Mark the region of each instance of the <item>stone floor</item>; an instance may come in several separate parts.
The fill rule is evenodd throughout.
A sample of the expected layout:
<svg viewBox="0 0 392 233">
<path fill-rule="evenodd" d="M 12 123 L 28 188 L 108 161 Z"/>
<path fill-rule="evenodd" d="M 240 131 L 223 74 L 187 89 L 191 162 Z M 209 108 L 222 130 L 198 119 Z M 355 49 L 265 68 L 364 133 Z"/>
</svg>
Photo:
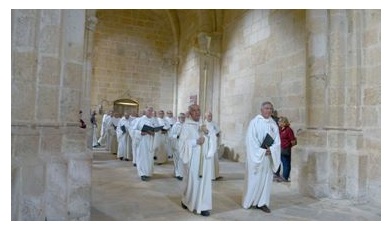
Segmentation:
<svg viewBox="0 0 392 233">
<path fill-rule="evenodd" d="M 243 209 L 240 205 L 244 183 L 244 164 L 225 160 L 220 160 L 220 169 L 223 180 L 213 181 L 213 209 L 209 217 L 200 216 L 183 209 L 180 204 L 181 194 L 181 182 L 173 177 L 173 164 L 171 160 L 166 164 L 154 167 L 154 174 L 151 180 L 143 183 L 137 175 L 136 168 L 132 166 L 132 162 L 116 160 L 114 155 L 98 149 L 94 153 L 92 176 L 92 198 L 91 221 L 98 221 L 381 221 L 381 206 L 352 204 L 349 200 L 316 199 L 300 195 L 296 190 L 295 180 L 291 183 L 273 183 L 270 208 L 272 212 L 268 214 L 256 209 Z"/>
</svg>

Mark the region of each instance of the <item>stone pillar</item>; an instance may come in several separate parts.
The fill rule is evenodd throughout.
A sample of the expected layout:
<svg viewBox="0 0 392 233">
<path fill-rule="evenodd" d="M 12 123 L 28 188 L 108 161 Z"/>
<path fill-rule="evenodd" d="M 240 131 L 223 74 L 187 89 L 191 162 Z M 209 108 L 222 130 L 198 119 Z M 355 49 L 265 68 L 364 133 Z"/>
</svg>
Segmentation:
<svg viewBox="0 0 392 233">
<path fill-rule="evenodd" d="M 92 106 L 90 106 L 91 100 L 91 91 L 92 69 L 93 52 L 94 40 L 94 34 L 98 20 L 95 15 L 97 10 L 86 10 L 86 21 L 85 30 L 84 45 L 85 43 L 84 50 L 84 57 L 85 61 L 83 69 L 82 101 L 83 113 L 84 118 L 87 125 L 87 147 L 92 151 L 93 134 L 93 130 L 92 125 L 90 122 L 90 118 L 91 114 Z"/>
<path fill-rule="evenodd" d="M 369 170 L 374 166 L 378 167 L 380 161 L 375 160 L 371 162 L 371 157 L 377 158 L 379 145 L 374 148 L 365 148 L 366 141 L 364 136 L 369 124 L 372 125 L 374 131 L 370 130 L 374 140 L 377 136 L 379 114 L 372 115 L 375 119 L 367 123 L 362 120 L 365 116 L 364 107 L 364 99 L 368 99 L 363 90 L 366 85 L 363 79 L 366 73 L 368 57 L 366 45 L 363 40 L 366 36 L 366 27 L 364 18 L 369 12 L 358 10 L 307 10 L 306 17 L 307 37 L 307 72 L 306 81 L 307 89 L 306 93 L 307 111 L 306 130 L 298 135 L 300 141 L 305 142 L 297 148 L 296 154 L 302 155 L 299 164 L 298 183 L 300 192 L 317 197 L 348 198 L 358 201 L 369 201 L 369 193 L 374 191 L 369 189 Z M 375 84 L 370 88 L 375 96 L 379 96 L 378 81 L 380 77 L 374 76 Z M 377 111 L 380 103 L 372 97 L 373 109 Z M 376 45 L 372 45 L 372 51 L 380 51 L 376 40 Z M 373 33 L 380 29 L 377 22 L 373 29 Z M 377 10 L 371 14 L 377 20 Z"/>
<path fill-rule="evenodd" d="M 307 111 L 306 120 L 307 128 L 304 132 L 298 133 L 298 141 L 304 142 L 297 146 L 295 154 L 302 154 L 300 161 L 298 165 L 298 182 L 299 190 L 306 194 L 319 197 L 328 196 L 328 160 L 326 148 L 327 142 L 327 138 L 326 131 L 322 129 L 326 121 L 327 109 L 328 91 L 327 93 L 328 81 L 329 54 L 328 47 L 328 10 L 307 10 L 306 14 L 307 42 L 307 62 L 306 85 L 306 93 Z M 303 147 L 300 145 L 307 145 Z"/>
<path fill-rule="evenodd" d="M 12 10 L 12 62 L 11 93 L 12 97 L 11 138 L 11 220 L 89 220 L 90 216 L 91 188 L 91 175 L 92 155 L 86 146 L 86 130 L 79 128 L 79 111 L 82 107 L 84 52 L 84 32 L 85 10 Z"/>
</svg>

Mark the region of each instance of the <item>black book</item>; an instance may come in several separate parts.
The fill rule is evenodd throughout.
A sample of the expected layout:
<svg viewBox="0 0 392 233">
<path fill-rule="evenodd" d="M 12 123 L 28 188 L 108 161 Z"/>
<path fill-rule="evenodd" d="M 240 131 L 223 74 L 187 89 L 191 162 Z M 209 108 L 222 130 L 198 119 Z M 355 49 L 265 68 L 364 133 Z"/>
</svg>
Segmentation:
<svg viewBox="0 0 392 233">
<path fill-rule="evenodd" d="M 268 148 L 266 147 L 270 147 L 274 142 L 274 139 L 267 133 L 267 134 L 261 146 L 261 148 L 266 149 Z"/>
<path fill-rule="evenodd" d="M 144 125 L 141 131 L 144 132 L 157 132 L 163 129 L 163 126 L 154 127 L 146 125 Z"/>
<path fill-rule="evenodd" d="M 126 134 L 126 128 L 123 124 L 120 128 L 124 134 L 125 132 Z"/>
</svg>

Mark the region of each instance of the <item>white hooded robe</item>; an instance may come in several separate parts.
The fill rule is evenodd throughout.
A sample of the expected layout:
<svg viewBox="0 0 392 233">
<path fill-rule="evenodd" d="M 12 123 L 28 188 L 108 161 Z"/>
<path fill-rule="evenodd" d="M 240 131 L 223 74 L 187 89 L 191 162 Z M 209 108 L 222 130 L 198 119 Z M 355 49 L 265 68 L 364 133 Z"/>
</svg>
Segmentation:
<svg viewBox="0 0 392 233">
<path fill-rule="evenodd" d="M 205 138 L 204 142 L 201 146 L 197 144 L 196 140 L 200 137 L 199 126 L 199 122 L 196 122 L 191 119 L 186 119 L 182 127 L 179 144 L 180 152 L 180 157 L 184 164 L 184 177 L 183 184 L 184 186 L 182 198 L 182 203 L 187 206 L 188 210 L 195 211 L 199 214 L 203 211 L 207 211 L 212 209 L 212 192 L 211 169 L 211 164 L 216 148 L 216 135 L 210 132 Z M 199 175 L 200 154 L 203 156 L 203 171 L 201 179 Z M 202 148 L 202 153 L 199 152 Z"/>
<path fill-rule="evenodd" d="M 275 122 L 271 117 L 267 119 L 260 115 L 257 115 L 249 124 L 246 137 L 246 154 L 247 156 L 245 164 L 245 185 L 242 203 L 243 208 L 249 208 L 252 206 L 256 206 L 260 207 L 264 205 L 269 206 L 270 200 L 271 187 L 273 182 L 273 172 L 276 172 L 280 164 L 280 139 L 278 127 Z M 271 155 L 266 155 L 266 149 L 261 148 L 261 145 L 267 133 L 269 133 L 274 140 L 274 142 L 270 148 Z"/>
</svg>

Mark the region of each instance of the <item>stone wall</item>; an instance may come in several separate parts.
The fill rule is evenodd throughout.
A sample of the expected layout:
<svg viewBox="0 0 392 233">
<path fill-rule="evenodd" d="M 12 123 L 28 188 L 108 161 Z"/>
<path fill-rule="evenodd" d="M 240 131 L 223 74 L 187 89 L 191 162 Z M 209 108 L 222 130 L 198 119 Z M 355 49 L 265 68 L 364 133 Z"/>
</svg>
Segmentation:
<svg viewBox="0 0 392 233">
<path fill-rule="evenodd" d="M 93 67 L 91 94 L 91 107 L 95 109 L 102 104 L 104 111 L 113 108 L 113 101 L 125 98 L 134 100 L 138 102 L 141 110 L 148 106 L 152 106 L 156 109 L 173 110 L 174 85 L 176 76 L 175 69 L 175 46 L 173 38 L 174 37 L 166 10 L 96 10 L 97 24 L 94 37 L 94 55 L 92 63 Z"/>
<path fill-rule="evenodd" d="M 307 127 L 299 136 L 300 144 L 295 152 L 300 155 L 295 162 L 299 172 L 298 177 L 300 190 L 318 197 L 349 198 L 359 202 L 373 201 L 377 203 L 381 203 L 381 75 L 381 12 L 377 10 L 308 10 L 306 20 L 308 38 L 307 59 L 308 68 L 306 77 Z"/>
<path fill-rule="evenodd" d="M 245 155 L 244 140 L 248 123 L 260 110 L 260 102 L 267 100 L 272 101 L 279 114 L 288 117 L 298 138 L 298 145 L 293 150 L 291 178 L 297 182 L 300 192 L 316 197 L 348 198 L 360 202 L 372 201 L 377 203 L 381 201 L 381 48 L 381 11 L 374 10 L 225 10 L 223 23 L 221 81 L 220 123 L 223 134 L 222 142 L 225 146 L 225 156 L 233 160 L 244 161 Z"/>
<path fill-rule="evenodd" d="M 292 123 L 292 127 L 295 131 L 305 125 L 305 60 L 305 47 L 306 43 L 305 32 L 305 11 L 301 10 L 225 10 L 223 24 L 221 82 L 221 103 L 220 122 L 223 135 L 222 142 L 226 147 L 226 156 L 239 161 L 245 161 L 245 152 L 244 141 L 249 121 L 260 113 L 261 102 L 270 100 L 280 115 L 287 116 Z"/>
<path fill-rule="evenodd" d="M 187 112 L 190 101 L 189 99 L 191 95 L 197 95 L 198 101 L 199 103 L 200 99 L 200 89 L 199 91 L 200 83 L 200 57 L 195 49 L 197 46 L 197 35 L 199 31 L 199 20 L 197 10 L 178 10 L 178 16 L 180 24 L 180 29 L 181 33 L 179 45 L 179 53 L 180 61 L 179 59 L 178 78 L 178 112 Z"/>
<path fill-rule="evenodd" d="M 222 16 L 221 10 L 178 10 L 177 13 L 180 22 L 179 53 L 178 76 L 178 112 L 186 112 L 191 101 L 189 96 L 197 96 L 197 102 L 200 106 L 202 114 L 202 120 L 204 117 L 204 112 L 211 111 L 213 115 L 213 120 L 219 123 L 220 95 L 220 73 L 221 29 L 220 25 Z"/>
<path fill-rule="evenodd" d="M 84 69 L 84 52 L 85 10 L 12 10 L 12 31 L 11 116 L 11 220 L 86 220 L 90 219 L 91 179 L 91 169 L 92 155 L 86 146 L 87 138 L 86 130 L 79 128 L 79 110 L 83 109 L 82 98 L 85 94 L 82 87 L 85 82 Z"/>
</svg>

